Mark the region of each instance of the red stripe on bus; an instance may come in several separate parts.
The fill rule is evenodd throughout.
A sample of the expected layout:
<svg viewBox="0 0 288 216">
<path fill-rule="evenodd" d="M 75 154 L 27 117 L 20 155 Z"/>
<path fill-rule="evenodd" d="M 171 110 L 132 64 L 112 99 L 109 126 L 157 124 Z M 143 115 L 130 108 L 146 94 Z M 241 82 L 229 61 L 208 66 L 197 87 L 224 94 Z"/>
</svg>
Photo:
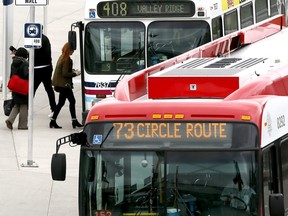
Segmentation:
<svg viewBox="0 0 288 216">
<path fill-rule="evenodd" d="M 98 89 L 99 90 L 87 90 L 86 88 L 85 93 L 86 94 L 90 95 L 103 94 L 110 95 L 115 91 L 109 90 L 104 90 L 106 89 L 102 90 Z"/>
</svg>

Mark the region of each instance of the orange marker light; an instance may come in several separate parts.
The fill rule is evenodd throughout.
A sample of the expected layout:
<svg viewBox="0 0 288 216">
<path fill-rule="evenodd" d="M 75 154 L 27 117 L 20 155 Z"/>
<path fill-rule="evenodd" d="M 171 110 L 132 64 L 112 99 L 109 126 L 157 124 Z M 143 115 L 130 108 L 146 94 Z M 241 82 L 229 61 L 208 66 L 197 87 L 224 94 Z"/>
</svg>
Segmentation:
<svg viewBox="0 0 288 216">
<path fill-rule="evenodd" d="M 171 114 L 164 114 L 164 119 L 172 119 L 173 117 L 173 115 Z"/>
<path fill-rule="evenodd" d="M 249 121 L 251 120 L 251 116 L 247 115 L 242 115 L 241 118 L 242 120 Z"/>
<path fill-rule="evenodd" d="M 153 119 L 158 119 L 162 118 L 162 115 L 160 114 L 154 114 L 152 115 Z"/>
<path fill-rule="evenodd" d="M 184 118 L 184 114 L 175 114 L 175 119 L 183 119 Z"/>
<path fill-rule="evenodd" d="M 92 115 L 90 119 L 93 120 L 98 120 L 99 119 L 99 115 L 93 115 L 93 117 Z"/>
</svg>

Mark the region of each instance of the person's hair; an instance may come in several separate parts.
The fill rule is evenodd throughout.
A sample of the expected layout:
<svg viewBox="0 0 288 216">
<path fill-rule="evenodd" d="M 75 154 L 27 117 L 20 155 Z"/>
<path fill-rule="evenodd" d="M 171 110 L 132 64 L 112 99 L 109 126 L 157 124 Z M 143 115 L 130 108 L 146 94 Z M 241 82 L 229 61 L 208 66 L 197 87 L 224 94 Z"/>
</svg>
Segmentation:
<svg viewBox="0 0 288 216">
<path fill-rule="evenodd" d="M 73 51 L 69 45 L 68 41 L 67 43 L 65 43 L 62 49 L 62 53 L 61 58 L 62 60 L 66 60 L 70 58 L 71 51 Z"/>
<path fill-rule="evenodd" d="M 24 47 L 20 47 L 20 49 L 19 47 L 15 54 L 15 56 L 22 57 L 26 59 L 28 58 L 28 52 Z"/>
</svg>

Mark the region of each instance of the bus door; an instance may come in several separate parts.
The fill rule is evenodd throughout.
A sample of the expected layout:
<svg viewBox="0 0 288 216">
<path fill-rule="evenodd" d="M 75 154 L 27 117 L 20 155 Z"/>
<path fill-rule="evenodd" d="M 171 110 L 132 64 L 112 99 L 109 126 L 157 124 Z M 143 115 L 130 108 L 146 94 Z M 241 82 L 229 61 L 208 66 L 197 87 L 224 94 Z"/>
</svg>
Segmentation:
<svg viewBox="0 0 288 216">
<path fill-rule="evenodd" d="M 286 136 L 286 139 L 282 140 L 280 144 L 280 148 L 281 162 L 280 161 L 281 166 L 278 166 L 281 171 L 281 177 L 280 177 L 282 180 L 280 185 L 281 191 L 281 192 L 284 196 L 284 201 L 285 215 L 287 215 L 288 211 L 288 156 L 287 158 L 288 152 L 288 139 Z"/>
</svg>

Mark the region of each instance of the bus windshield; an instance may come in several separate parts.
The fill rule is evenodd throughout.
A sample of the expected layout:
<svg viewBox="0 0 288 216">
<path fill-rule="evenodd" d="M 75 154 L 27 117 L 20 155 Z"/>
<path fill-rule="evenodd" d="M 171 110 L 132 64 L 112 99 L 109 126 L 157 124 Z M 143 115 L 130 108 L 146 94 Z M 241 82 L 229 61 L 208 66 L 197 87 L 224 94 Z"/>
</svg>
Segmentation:
<svg viewBox="0 0 288 216">
<path fill-rule="evenodd" d="M 170 139 L 175 139 L 173 146 L 166 136 L 166 142 L 160 138 L 149 138 L 152 144 L 157 144 L 155 149 L 148 144 L 143 136 L 147 134 L 147 130 L 143 128 L 137 123 L 130 124 L 129 130 L 119 129 L 125 125 L 107 124 L 88 124 L 84 130 L 87 136 L 87 145 L 81 148 L 80 163 L 79 193 L 80 203 L 80 215 L 100 215 L 104 214 L 121 216 L 144 215 L 152 216 L 161 215 L 165 216 L 212 215 L 220 216 L 229 215 L 259 215 L 259 188 L 258 157 L 259 153 L 255 143 L 257 135 L 256 127 L 250 124 L 228 123 L 216 126 L 212 129 L 213 137 L 208 138 L 209 123 L 195 123 L 194 135 L 198 135 L 199 144 L 192 138 L 186 139 L 187 131 L 183 127 L 192 122 L 187 122 L 176 130 L 181 128 L 181 132 L 177 133 L 172 127 L 177 128 L 175 124 L 170 124 L 169 133 L 179 136 Z M 138 135 L 128 136 L 134 126 L 138 126 Z M 154 124 L 154 134 L 160 133 Z M 143 146 L 141 149 L 134 148 L 134 144 Z M 119 145 L 112 144 L 119 137 Z M 200 136 L 201 132 L 206 133 L 206 138 Z M 169 125 L 162 124 L 162 129 Z M 121 143 L 126 139 L 127 145 Z M 226 144 L 221 145 L 222 138 Z M 212 140 L 218 144 L 213 146 Z M 205 144 L 211 147 L 206 149 Z M 126 148 L 129 143 L 130 149 Z M 207 130 L 202 128 L 207 126 Z M 104 133 L 104 137 L 99 136 Z"/>
<path fill-rule="evenodd" d="M 198 47 L 211 41 L 209 24 L 204 21 L 166 21 L 158 21 L 156 22 L 152 22 L 148 27 L 148 66 L 158 63 L 181 54 Z"/>
<path fill-rule="evenodd" d="M 124 72 L 131 73 L 138 70 L 137 65 L 140 61 L 144 59 L 142 47 L 144 47 L 144 37 L 145 27 L 143 23 L 139 22 L 94 22 L 90 22 L 85 29 L 85 68 L 88 73 L 95 74 L 120 74 Z"/>
<path fill-rule="evenodd" d="M 86 25 L 85 32 L 85 70 L 90 74 L 130 74 L 134 72 L 176 56 L 208 42 L 211 41 L 209 24 L 204 21 L 159 21 L 151 22 L 146 30 L 144 23 L 140 22 L 124 21 L 122 22 L 90 22 Z M 147 32 L 147 41 L 144 39 Z"/>
</svg>

